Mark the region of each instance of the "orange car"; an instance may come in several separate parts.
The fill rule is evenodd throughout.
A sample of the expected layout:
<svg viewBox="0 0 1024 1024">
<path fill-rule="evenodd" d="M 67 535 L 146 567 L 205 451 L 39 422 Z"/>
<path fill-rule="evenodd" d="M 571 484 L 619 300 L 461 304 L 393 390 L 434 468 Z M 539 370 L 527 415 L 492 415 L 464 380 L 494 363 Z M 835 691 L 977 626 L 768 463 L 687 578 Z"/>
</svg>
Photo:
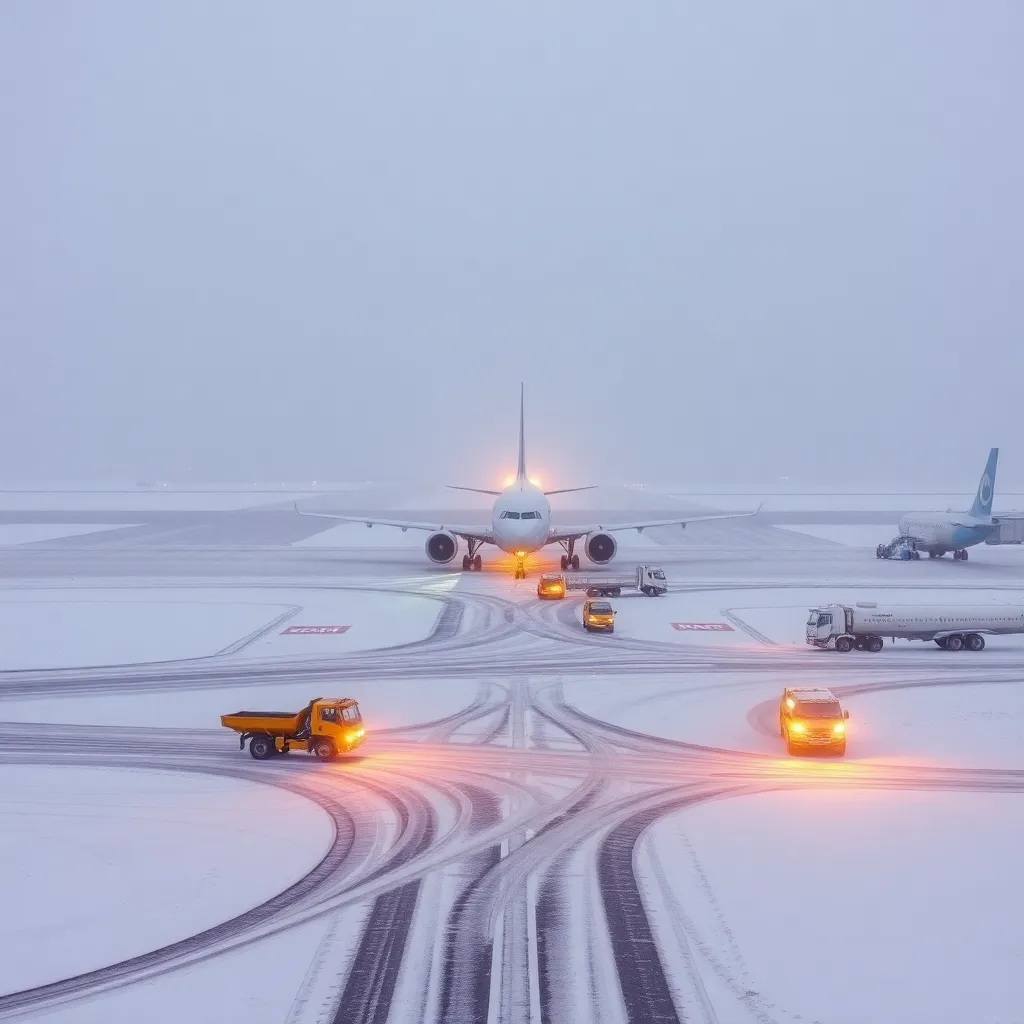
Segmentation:
<svg viewBox="0 0 1024 1024">
<path fill-rule="evenodd" d="M 784 690 L 780 704 L 779 732 L 787 743 L 788 753 L 793 754 L 802 749 L 813 747 L 823 747 L 841 756 L 846 753 L 848 711 L 843 709 L 837 697 L 828 688 L 808 687 L 789 687 Z"/>
<path fill-rule="evenodd" d="M 541 576 L 538 582 L 537 591 L 538 598 L 543 599 L 560 599 L 565 597 L 566 591 L 565 581 L 560 575 L 550 574 L 546 574 Z"/>
<path fill-rule="evenodd" d="M 589 632 L 595 631 L 614 632 L 614 622 L 615 612 L 609 602 L 601 600 L 588 600 L 584 602 L 582 614 L 583 627 Z"/>
</svg>

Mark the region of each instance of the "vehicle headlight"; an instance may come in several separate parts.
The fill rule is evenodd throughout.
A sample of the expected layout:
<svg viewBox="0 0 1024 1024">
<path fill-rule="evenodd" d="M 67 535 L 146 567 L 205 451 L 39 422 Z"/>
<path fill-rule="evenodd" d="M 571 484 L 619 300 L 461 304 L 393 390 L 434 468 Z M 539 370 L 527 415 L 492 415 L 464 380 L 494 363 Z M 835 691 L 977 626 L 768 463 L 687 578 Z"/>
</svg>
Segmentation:
<svg viewBox="0 0 1024 1024">
<path fill-rule="evenodd" d="M 790 731 L 797 733 L 804 733 L 806 729 L 802 722 L 795 722 L 790 724 Z"/>
<path fill-rule="evenodd" d="M 833 733 L 837 735 L 841 735 L 845 734 L 846 728 L 845 723 L 839 722 L 834 724 L 833 729 Z"/>
</svg>

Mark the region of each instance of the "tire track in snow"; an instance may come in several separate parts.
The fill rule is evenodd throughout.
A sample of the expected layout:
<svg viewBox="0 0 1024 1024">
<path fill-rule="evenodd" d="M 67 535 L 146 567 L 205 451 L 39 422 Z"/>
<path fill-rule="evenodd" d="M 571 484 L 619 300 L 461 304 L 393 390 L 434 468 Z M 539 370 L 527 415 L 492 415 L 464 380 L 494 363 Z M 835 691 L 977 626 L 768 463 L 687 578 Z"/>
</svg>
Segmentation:
<svg viewBox="0 0 1024 1024">
<path fill-rule="evenodd" d="M 244 768 L 163 764 L 158 761 L 148 767 L 158 770 L 214 775 L 279 786 L 315 802 L 330 815 L 334 829 L 334 839 L 324 856 L 312 870 L 280 893 L 246 912 L 186 938 L 132 958 L 55 982 L 0 996 L 0 1016 L 20 1014 L 122 986 L 137 977 L 148 976 L 170 969 L 184 957 L 189 957 L 228 938 L 250 931 L 266 924 L 298 902 L 315 898 L 317 892 L 332 885 L 352 852 L 357 838 L 355 821 L 339 793 L 335 799 L 294 779 L 272 779 L 262 772 Z M 122 768 L 126 766 L 120 759 L 96 758 L 97 765 Z"/>
<path fill-rule="evenodd" d="M 736 627 L 764 646 L 769 647 L 776 647 L 780 645 L 756 629 L 739 616 L 731 609 L 721 609 L 721 614 Z"/>
<path fill-rule="evenodd" d="M 599 848 L 597 869 L 604 910 L 612 945 L 612 950 L 628 1021 L 632 1024 L 680 1024 L 681 1020 L 677 1012 L 645 909 L 633 868 L 633 851 L 640 837 L 659 815 L 659 808 L 648 808 L 633 815 L 611 829 Z"/>
<path fill-rule="evenodd" d="M 465 866 L 471 878 L 454 901 L 445 930 L 438 1014 L 438 1021 L 479 1022 L 487 1022 L 490 998 L 493 939 L 488 934 L 474 935 L 467 944 L 460 934 L 470 913 L 473 895 L 484 878 L 501 859 L 501 845 L 496 843 L 467 860 Z M 479 831 L 500 823 L 502 813 L 492 792 L 480 789 L 473 792 L 474 810 L 473 828 Z"/>
<path fill-rule="evenodd" d="M 374 901 L 360 941 L 349 968 L 347 980 L 333 1018 L 333 1024 L 386 1024 L 422 882 L 422 878 L 417 878 L 377 897 Z M 397 866 L 422 854 L 432 843 L 435 833 L 435 816 L 424 800 L 419 808 L 418 835 L 392 866 Z M 407 810 L 403 827 L 409 828 L 410 817 Z"/>
</svg>

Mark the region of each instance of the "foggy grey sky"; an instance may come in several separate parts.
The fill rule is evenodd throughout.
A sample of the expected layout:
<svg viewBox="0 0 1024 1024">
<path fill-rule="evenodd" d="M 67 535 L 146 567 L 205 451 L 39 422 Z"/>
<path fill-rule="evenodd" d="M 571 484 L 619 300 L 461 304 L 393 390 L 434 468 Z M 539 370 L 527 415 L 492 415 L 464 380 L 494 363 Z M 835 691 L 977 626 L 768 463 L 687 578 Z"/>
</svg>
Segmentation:
<svg viewBox="0 0 1024 1024">
<path fill-rule="evenodd" d="M 812 479 L 944 481 L 972 491 L 990 444 L 1002 445 L 1000 478 L 1024 483 L 1024 226 L 1022 138 L 1024 7 L 1017 2 L 891 2 L 428 4 L 5 1 L 0 8 L 0 424 L 5 438 L 0 479 L 121 476 L 213 479 L 430 479 L 485 485 L 513 464 L 519 380 L 526 381 L 530 465 L 553 485 L 618 480 L 757 482 L 784 474 Z"/>
</svg>

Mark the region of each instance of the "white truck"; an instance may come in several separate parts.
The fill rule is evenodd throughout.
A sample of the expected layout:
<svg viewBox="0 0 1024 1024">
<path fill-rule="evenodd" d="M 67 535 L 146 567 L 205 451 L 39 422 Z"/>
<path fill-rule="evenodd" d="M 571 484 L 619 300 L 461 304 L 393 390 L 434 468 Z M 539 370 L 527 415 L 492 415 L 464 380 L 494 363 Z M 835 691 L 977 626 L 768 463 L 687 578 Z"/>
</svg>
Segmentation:
<svg viewBox="0 0 1024 1024">
<path fill-rule="evenodd" d="M 895 605 L 881 608 L 874 602 L 857 602 L 854 607 L 832 603 L 811 610 L 806 626 L 806 643 L 818 648 L 846 652 L 854 649 L 878 652 L 882 650 L 885 638 L 928 641 L 934 641 L 941 649 L 980 651 L 986 646 L 985 635 L 1024 634 L 1024 608 L 1014 606 L 962 607 L 925 606 L 919 607 Z"/>
<path fill-rule="evenodd" d="M 603 574 L 598 575 L 572 574 L 562 574 L 566 590 L 585 590 L 588 597 L 619 597 L 624 589 L 635 590 L 646 596 L 660 596 L 669 589 L 663 568 L 646 565 L 637 565 L 632 573 L 627 575 Z"/>
</svg>

